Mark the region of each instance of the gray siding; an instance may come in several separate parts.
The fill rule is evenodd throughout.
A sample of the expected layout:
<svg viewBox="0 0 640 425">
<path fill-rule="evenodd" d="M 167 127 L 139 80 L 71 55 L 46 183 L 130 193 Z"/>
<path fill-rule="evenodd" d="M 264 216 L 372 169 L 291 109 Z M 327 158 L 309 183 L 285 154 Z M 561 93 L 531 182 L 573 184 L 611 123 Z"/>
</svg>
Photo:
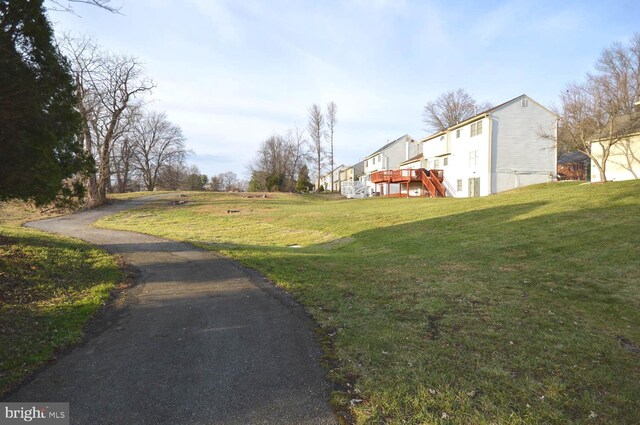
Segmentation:
<svg viewBox="0 0 640 425">
<path fill-rule="evenodd" d="M 418 144 L 411 142 L 412 138 L 404 136 L 394 144 L 382 152 L 382 154 L 386 159 L 387 162 L 383 165 L 388 169 L 400 169 L 400 163 L 418 154 Z M 409 146 L 407 157 L 407 142 Z"/>
<path fill-rule="evenodd" d="M 556 118 L 554 114 L 527 97 L 528 106 L 521 106 L 521 97 L 491 113 L 492 136 L 491 145 L 491 194 L 523 186 L 551 181 L 557 173 L 557 154 L 555 143 L 542 137 L 542 132 L 555 134 Z"/>
</svg>

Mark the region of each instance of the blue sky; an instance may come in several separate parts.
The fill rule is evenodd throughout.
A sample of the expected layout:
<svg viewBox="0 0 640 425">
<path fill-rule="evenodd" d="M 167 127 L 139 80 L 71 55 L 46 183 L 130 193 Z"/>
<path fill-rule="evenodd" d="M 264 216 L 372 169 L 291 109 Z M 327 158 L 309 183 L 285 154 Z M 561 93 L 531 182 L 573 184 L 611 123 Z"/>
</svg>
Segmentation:
<svg viewBox="0 0 640 425">
<path fill-rule="evenodd" d="M 324 107 L 331 100 L 339 106 L 335 142 L 336 163 L 353 164 L 389 141 L 408 133 L 417 139 L 426 136 L 421 116 L 424 104 L 446 90 L 464 88 L 480 101 L 498 104 L 524 93 L 547 106 L 554 106 L 563 87 L 591 70 L 602 49 L 617 41 L 624 42 L 640 29 L 640 1 L 389 1 L 385 0 L 301 1 L 135 0 L 112 0 L 112 5 L 121 5 L 121 16 L 83 5 L 74 5 L 76 14 L 50 12 L 55 30 L 91 35 L 106 49 L 138 57 L 157 86 L 148 107 L 165 111 L 172 122 L 181 126 L 194 153 L 190 160 L 208 175 L 232 170 L 242 177 L 261 142 L 274 133 L 282 133 L 295 125 L 306 130 L 308 106 L 316 102 Z"/>
</svg>

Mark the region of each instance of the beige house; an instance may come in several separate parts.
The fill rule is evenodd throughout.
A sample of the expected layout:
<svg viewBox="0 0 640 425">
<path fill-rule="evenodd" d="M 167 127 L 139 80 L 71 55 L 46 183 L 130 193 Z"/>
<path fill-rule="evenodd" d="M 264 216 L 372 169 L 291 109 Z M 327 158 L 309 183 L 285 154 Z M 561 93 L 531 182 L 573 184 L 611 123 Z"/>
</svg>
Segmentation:
<svg viewBox="0 0 640 425">
<path fill-rule="evenodd" d="M 344 165 L 340 165 L 331 172 L 329 172 L 322 176 L 320 180 L 320 184 L 324 191 L 340 192 L 341 184 L 341 177 L 342 173 L 348 169 L 348 167 Z M 332 183 L 332 173 L 333 175 L 333 189 L 331 189 Z"/>
<path fill-rule="evenodd" d="M 607 160 L 605 170 L 607 181 L 619 181 L 636 179 L 640 178 L 640 132 L 629 135 L 611 147 L 609 156 Z M 596 142 L 591 143 L 591 153 L 598 162 L 602 164 L 603 150 L 602 143 Z M 591 171 L 591 182 L 601 182 L 600 173 L 597 167 L 592 160 Z"/>
</svg>

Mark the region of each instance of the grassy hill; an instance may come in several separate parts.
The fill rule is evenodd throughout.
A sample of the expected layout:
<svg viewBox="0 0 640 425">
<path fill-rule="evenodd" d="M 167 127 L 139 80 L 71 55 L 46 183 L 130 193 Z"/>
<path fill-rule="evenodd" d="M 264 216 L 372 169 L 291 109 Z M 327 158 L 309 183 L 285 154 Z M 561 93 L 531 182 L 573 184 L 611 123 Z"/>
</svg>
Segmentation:
<svg viewBox="0 0 640 425">
<path fill-rule="evenodd" d="M 269 194 L 267 199 L 246 194 L 189 193 L 185 205 L 169 206 L 166 200 L 103 220 L 99 226 L 139 231 L 191 242 L 218 251 L 260 271 L 298 297 L 323 328 L 330 376 L 341 388 L 333 394 L 335 405 L 349 412 L 357 423 L 430 423 L 449 420 L 455 423 L 636 423 L 640 411 L 640 181 L 596 185 L 565 183 L 536 186 L 486 198 L 464 199 L 387 199 L 339 200 L 310 195 Z"/>
</svg>

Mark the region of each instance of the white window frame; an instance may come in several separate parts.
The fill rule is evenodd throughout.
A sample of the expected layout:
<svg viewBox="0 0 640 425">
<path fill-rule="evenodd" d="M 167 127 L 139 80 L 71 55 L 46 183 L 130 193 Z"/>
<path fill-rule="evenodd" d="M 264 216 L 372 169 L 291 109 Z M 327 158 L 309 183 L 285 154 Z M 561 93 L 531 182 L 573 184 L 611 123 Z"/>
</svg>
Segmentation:
<svg viewBox="0 0 640 425">
<path fill-rule="evenodd" d="M 478 162 L 479 151 L 477 150 L 472 150 L 474 151 L 469 151 L 469 167 L 476 167 Z"/>
<path fill-rule="evenodd" d="M 482 120 L 481 120 L 471 124 L 471 128 L 470 133 L 471 137 L 482 134 Z"/>
</svg>

